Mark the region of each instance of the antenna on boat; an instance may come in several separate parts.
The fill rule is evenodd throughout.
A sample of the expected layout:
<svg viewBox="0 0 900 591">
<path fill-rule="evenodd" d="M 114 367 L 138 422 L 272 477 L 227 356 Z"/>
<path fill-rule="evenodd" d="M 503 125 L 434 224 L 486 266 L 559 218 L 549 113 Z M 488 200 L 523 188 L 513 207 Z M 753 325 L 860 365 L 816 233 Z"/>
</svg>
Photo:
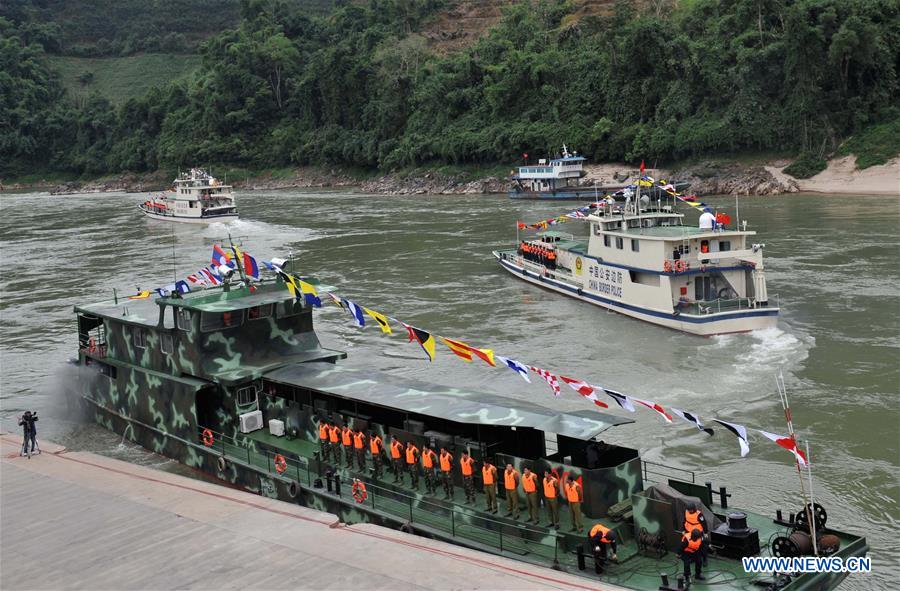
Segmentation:
<svg viewBox="0 0 900 591">
<path fill-rule="evenodd" d="M 245 274 L 242 262 L 237 260 L 237 252 L 234 246 L 232 237 L 229 231 L 228 235 L 229 247 L 233 255 L 235 255 L 235 265 L 238 271 L 242 282 L 245 286 L 249 286 L 249 282 L 250 283 Z"/>
<path fill-rule="evenodd" d="M 782 372 L 776 375 L 775 379 L 781 403 L 784 411 L 790 437 L 794 446 L 794 449 L 798 449 L 796 436 L 793 425 L 792 414 L 789 404 L 787 393 Z M 807 516 L 814 553 L 814 555 L 818 555 L 817 542 L 815 535 L 814 508 L 810 500 L 807 499 L 804 483 L 802 471 L 800 464 L 795 457 L 800 484 L 801 494 Z M 811 466 L 807 456 L 807 468 L 809 469 L 810 489 L 810 499 L 812 495 L 812 485 Z M 806 444 L 808 453 L 808 441 Z"/>
<path fill-rule="evenodd" d="M 176 254 L 176 240 L 175 225 L 170 223 L 172 231 L 172 253 L 173 275 L 173 283 L 178 281 L 177 275 Z"/>
</svg>

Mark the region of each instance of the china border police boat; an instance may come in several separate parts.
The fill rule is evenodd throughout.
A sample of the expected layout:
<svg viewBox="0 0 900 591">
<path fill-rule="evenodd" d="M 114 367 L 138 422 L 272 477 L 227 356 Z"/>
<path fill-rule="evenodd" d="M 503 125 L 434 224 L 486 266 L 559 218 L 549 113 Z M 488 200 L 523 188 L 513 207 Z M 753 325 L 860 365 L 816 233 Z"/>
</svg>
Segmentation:
<svg viewBox="0 0 900 591">
<path fill-rule="evenodd" d="M 564 232 L 548 230 L 520 243 L 517 249 L 500 250 L 493 253 L 502 267 L 520 279 L 580 300 L 659 325 L 703 336 L 751 331 L 776 326 L 779 310 L 768 294 L 762 253 L 764 244 L 751 242 L 755 232 L 745 229 L 725 229 L 709 211 L 702 214 L 698 227 L 684 224 L 684 214 L 674 213 L 674 205 L 663 205 L 660 199 L 654 207 L 646 196 L 620 204 L 610 199 L 596 203 L 596 210 L 582 219 L 589 224 L 589 237 L 585 240 Z"/>
<path fill-rule="evenodd" d="M 199 223 L 228 222 L 239 219 L 231 185 L 224 184 L 201 168 L 193 168 L 189 172 L 180 174 L 174 181 L 173 191 L 153 197 L 138 205 L 139 209 L 150 218 L 176 222 Z"/>
<path fill-rule="evenodd" d="M 231 283 L 227 277 L 224 286 L 166 297 L 104 301 L 75 307 L 79 348 L 75 383 L 78 396 L 98 423 L 156 453 L 167 456 L 228 483 L 266 496 L 334 513 L 345 523 L 370 522 L 539 565 L 561 569 L 606 582 L 604 588 L 677 589 L 675 570 L 686 502 L 699 503 L 709 525 L 711 548 L 706 574 L 714 589 L 832 589 L 844 578 L 840 573 L 746 574 L 741 567 L 741 556 L 809 556 L 811 525 L 814 521 L 819 553 L 844 558 L 866 554 L 866 538 L 831 528 L 824 509 L 765 515 L 733 510 L 727 488 L 696 481 L 696 474 L 641 460 L 638 450 L 598 440 L 605 431 L 633 421 L 593 410 L 561 412 L 527 401 L 352 369 L 338 363 L 346 354 L 322 347 L 313 328 L 312 309 L 289 294 L 283 276 L 255 284 Z M 598 522 L 618 533 L 617 561 L 595 559 L 583 533 L 569 532 L 570 513 L 563 488 L 550 487 L 560 500 L 562 529 L 550 528 L 547 506 L 540 508 L 540 525 L 487 511 L 480 492 L 474 504 L 463 503 L 459 460 L 464 451 L 474 457 L 477 490 L 481 490 L 482 461 L 492 459 L 499 470 L 500 495 L 505 495 L 503 472 L 506 464 L 581 482 L 585 533 Z M 387 471 L 377 477 L 369 442 L 377 435 L 384 440 L 384 466 L 392 436 L 417 446 L 448 450 L 455 458 L 449 478 L 455 488 L 451 498 L 410 485 L 405 474 L 398 484 Z M 336 458 L 319 443 L 319 426 L 323 424 L 348 427 L 365 437 L 363 451 Z M 539 479 L 537 495 L 547 494 Z"/>
</svg>

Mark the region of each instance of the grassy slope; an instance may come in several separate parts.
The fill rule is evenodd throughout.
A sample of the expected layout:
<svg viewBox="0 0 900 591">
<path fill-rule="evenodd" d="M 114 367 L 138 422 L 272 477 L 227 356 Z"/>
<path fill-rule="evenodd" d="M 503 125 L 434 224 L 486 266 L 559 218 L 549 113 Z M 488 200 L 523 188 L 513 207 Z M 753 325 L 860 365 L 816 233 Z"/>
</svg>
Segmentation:
<svg viewBox="0 0 900 591">
<path fill-rule="evenodd" d="M 199 67 L 201 58 L 196 55 L 153 54 L 145 54 L 125 57 L 95 58 L 86 58 L 53 56 L 49 57 L 53 67 L 59 71 L 64 85 L 74 96 L 85 95 L 96 91 L 116 104 L 121 104 L 132 98 L 140 97 L 154 86 L 161 85 L 190 73 Z M 86 71 L 92 72 L 94 76 L 93 81 L 87 85 L 82 85 L 77 78 Z"/>
</svg>

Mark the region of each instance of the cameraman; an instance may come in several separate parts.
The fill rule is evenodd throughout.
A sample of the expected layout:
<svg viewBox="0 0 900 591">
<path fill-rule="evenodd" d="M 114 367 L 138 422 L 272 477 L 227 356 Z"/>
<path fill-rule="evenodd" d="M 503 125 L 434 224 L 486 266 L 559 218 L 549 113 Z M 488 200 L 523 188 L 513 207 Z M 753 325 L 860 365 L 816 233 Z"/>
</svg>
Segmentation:
<svg viewBox="0 0 900 591">
<path fill-rule="evenodd" d="M 38 419 L 37 412 L 26 411 L 22 417 L 20 417 L 18 424 L 23 427 L 23 433 L 24 437 L 23 442 L 22 455 L 26 455 L 30 456 L 36 449 L 40 454 L 40 449 L 36 443 L 36 428 L 35 424 Z M 31 443 L 31 449 L 29 453 L 28 449 L 29 439 Z"/>
</svg>

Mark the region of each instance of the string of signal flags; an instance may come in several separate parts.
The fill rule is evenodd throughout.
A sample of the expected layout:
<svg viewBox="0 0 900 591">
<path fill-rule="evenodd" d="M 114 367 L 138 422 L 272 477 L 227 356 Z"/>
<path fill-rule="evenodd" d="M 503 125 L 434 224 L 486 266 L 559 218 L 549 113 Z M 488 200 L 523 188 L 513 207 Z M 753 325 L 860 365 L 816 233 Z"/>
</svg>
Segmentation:
<svg viewBox="0 0 900 591">
<path fill-rule="evenodd" d="M 666 408 L 656 402 L 632 396 L 498 354 L 492 349 L 476 347 L 458 339 L 448 338 L 406 323 L 328 291 L 322 291 L 333 303 L 348 313 L 358 327 L 365 328 L 370 320 L 386 335 L 394 335 L 392 324 L 403 326 L 409 343 L 416 342 L 429 360 L 433 362 L 438 353 L 437 342 L 441 343 L 458 358 L 470 364 L 477 359 L 492 368 L 504 367 L 516 372 L 524 381 L 530 384 L 532 374 L 537 375 L 548 385 L 554 397 L 562 396 L 561 382 L 597 407 L 609 409 L 608 399 L 627 412 L 635 413 L 638 406 L 652 411 L 667 424 L 672 424 L 675 416 L 712 437 L 714 430 L 706 425 L 696 413 L 672 407 Z M 153 291 L 164 297 L 173 292 L 183 293 L 220 285 L 229 270 L 242 269 L 247 282 L 261 279 L 255 257 L 232 246 L 225 249 L 215 244 L 212 255 L 212 265 L 176 283 Z M 750 454 L 749 433 L 753 430 L 793 454 L 798 465 L 805 468 L 809 465 L 805 454 L 799 447 L 794 435 L 785 436 L 735 423 L 713 418 L 713 422 L 726 429 L 738 439 L 741 457 Z M 264 267 L 279 277 L 295 300 L 311 307 L 322 308 L 322 299 L 314 285 L 282 269 L 285 261 L 274 259 L 270 261 L 260 261 Z M 129 299 L 143 299 L 150 297 L 150 291 L 142 291 Z"/>
</svg>

